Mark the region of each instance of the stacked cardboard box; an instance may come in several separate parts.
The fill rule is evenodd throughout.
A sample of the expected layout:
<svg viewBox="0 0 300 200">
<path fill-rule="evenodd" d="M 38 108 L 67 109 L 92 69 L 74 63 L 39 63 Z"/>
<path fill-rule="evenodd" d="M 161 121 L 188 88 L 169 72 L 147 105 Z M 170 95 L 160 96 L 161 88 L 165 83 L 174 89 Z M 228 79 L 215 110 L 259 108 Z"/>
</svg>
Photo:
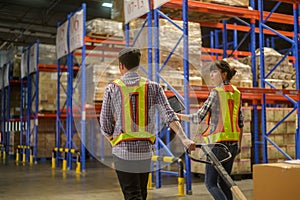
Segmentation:
<svg viewBox="0 0 300 200">
<path fill-rule="evenodd" d="M 14 85 L 12 90 L 11 88 L 10 97 L 10 115 L 13 116 L 19 116 L 20 114 L 21 97 L 21 87 L 19 85 L 15 85 Z"/>
<path fill-rule="evenodd" d="M 278 145 L 283 151 L 287 153 L 290 157 L 295 158 L 295 143 L 296 121 L 296 111 L 294 111 L 288 118 L 281 123 L 280 123 L 278 127 L 273 130 L 268 137 L 270 139 Z M 267 127 L 267 132 L 271 131 L 278 123 L 280 121 L 289 113 L 291 112 L 292 108 L 267 108 L 266 113 L 267 119 L 266 129 Z M 268 142 L 267 148 L 268 156 L 268 162 L 272 163 L 287 159 L 283 154 L 278 151 L 275 147 Z"/>
<path fill-rule="evenodd" d="M 39 119 L 38 127 L 37 144 L 37 157 L 40 158 L 49 158 L 52 156 L 52 152 L 55 146 L 56 130 L 56 119 L 54 118 L 50 118 L 48 119 Z M 31 145 L 32 144 L 34 144 L 34 141 L 32 137 Z"/>
<path fill-rule="evenodd" d="M 19 144 L 20 146 L 20 132 L 18 131 L 11 131 L 9 134 L 10 141 L 9 142 L 10 146 L 9 144 L 9 155 L 13 155 L 17 152 L 16 151 L 17 148 Z"/>
<path fill-rule="evenodd" d="M 110 63 L 101 63 L 103 64 L 88 65 L 86 69 L 86 78 L 87 82 L 86 83 L 87 87 L 86 94 L 87 103 L 92 104 L 96 101 L 97 102 L 101 102 L 103 99 L 103 97 L 107 84 L 120 77 L 121 76 L 119 70 L 118 66 L 109 64 Z M 80 102 L 80 96 L 79 94 L 80 88 L 79 86 L 75 92 L 75 93 L 78 99 L 78 102 Z"/>
<path fill-rule="evenodd" d="M 57 72 L 39 72 L 39 111 L 53 112 L 57 110 L 57 79 L 58 77 Z M 64 104 L 66 100 L 67 79 L 67 73 L 62 73 L 62 75 L 60 78 L 60 84 L 64 87 L 60 86 L 60 105 Z"/>
</svg>

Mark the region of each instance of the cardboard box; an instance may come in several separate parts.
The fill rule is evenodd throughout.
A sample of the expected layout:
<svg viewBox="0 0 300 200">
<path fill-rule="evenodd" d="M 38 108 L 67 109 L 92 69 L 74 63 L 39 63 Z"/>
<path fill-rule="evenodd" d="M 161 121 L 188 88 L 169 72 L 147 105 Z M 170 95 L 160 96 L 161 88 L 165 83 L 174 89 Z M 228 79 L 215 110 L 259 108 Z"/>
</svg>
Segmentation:
<svg viewBox="0 0 300 200">
<path fill-rule="evenodd" d="M 240 159 L 238 167 L 240 168 L 238 170 L 240 174 L 247 173 L 251 173 L 251 159 Z"/>
<path fill-rule="evenodd" d="M 250 133 L 251 131 L 251 129 L 252 121 L 244 121 L 244 125 L 243 129 L 244 133 Z"/>
<path fill-rule="evenodd" d="M 242 136 L 242 137 L 241 147 L 251 147 L 252 145 L 252 137 L 251 133 L 248 133 L 244 132 Z"/>
<path fill-rule="evenodd" d="M 296 111 L 292 111 L 294 112 L 290 114 L 290 116 L 284 121 L 293 122 L 295 123 L 296 121 Z M 285 109 L 284 110 L 284 116 L 285 116 L 291 112 L 292 110 L 292 108 L 287 108 Z"/>
<path fill-rule="evenodd" d="M 285 122 L 286 124 L 286 129 L 287 127 L 286 133 L 293 133 L 293 135 L 296 131 L 296 121 L 292 122 Z"/>
<path fill-rule="evenodd" d="M 261 164 L 253 165 L 253 186 L 254 200 L 261 200 L 270 199 L 274 200 L 291 199 L 298 199 L 300 196 L 300 192 L 299 188 L 300 182 L 300 164 L 278 163 L 273 163 L 271 164 Z"/>
<path fill-rule="evenodd" d="M 242 109 L 244 117 L 244 121 L 251 121 L 252 119 L 252 107 L 243 107 Z"/>
</svg>

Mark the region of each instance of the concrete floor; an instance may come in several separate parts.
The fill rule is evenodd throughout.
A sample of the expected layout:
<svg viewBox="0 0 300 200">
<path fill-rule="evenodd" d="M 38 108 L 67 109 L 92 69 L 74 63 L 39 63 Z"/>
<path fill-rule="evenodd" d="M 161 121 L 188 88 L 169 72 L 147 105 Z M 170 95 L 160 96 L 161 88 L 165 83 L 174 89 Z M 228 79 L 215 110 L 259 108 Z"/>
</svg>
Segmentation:
<svg viewBox="0 0 300 200">
<path fill-rule="evenodd" d="M 0 199 L 7 200 L 84 200 L 122 200 L 123 197 L 114 171 L 95 160 L 88 160 L 86 163 L 86 172 L 76 176 L 75 170 L 69 170 L 63 173 L 60 168 L 52 170 L 50 161 L 42 161 L 32 166 L 28 164 L 23 165 L 22 163 L 17 165 L 13 159 L 9 158 L 5 160 L 0 159 L 0 172 L 1 176 L 0 181 Z M 192 195 L 186 195 L 183 197 L 177 197 L 177 190 L 176 177 L 164 175 L 162 188 L 157 189 L 154 184 L 154 189 L 148 191 L 148 200 L 165 200 L 200 199 L 205 200 L 212 199 L 206 189 L 202 179 L 196 176 L 193 176 Z M 253 192 L 252 179 L 246 179 L 237 181 L 236 183 L 244 194 L 248 200 L 253 199 Z"/>
</svg>

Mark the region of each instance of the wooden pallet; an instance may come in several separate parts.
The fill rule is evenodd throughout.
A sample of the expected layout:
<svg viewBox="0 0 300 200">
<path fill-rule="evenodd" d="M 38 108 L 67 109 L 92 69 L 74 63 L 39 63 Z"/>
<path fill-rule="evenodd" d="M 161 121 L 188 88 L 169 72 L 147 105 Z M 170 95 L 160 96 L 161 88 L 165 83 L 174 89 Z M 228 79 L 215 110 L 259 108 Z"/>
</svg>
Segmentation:
<svg viewBox="0 0 300 200">
<path fill-rule="evenodd" d="M 88 32 L 90 33 L 87 33 L 87 36 L 91 38 L 102 39 L 107 39 L 120 40 L 124 40 L 124 38 L 112 35 L 113 34 L 105 34 L 92 32 Z"/>
</svg>

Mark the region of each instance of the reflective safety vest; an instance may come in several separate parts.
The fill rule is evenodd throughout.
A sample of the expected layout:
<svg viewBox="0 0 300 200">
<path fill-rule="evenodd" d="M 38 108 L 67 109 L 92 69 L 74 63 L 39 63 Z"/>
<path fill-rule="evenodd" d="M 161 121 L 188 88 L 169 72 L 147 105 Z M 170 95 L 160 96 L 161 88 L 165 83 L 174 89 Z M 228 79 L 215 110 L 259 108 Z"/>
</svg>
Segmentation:
<svg viewBox="0 0 300 200">
<path fill-rule="evenodd" d="M 208 131 L 202 135 L 206 143 L 211 143 L 231 141 L 238 141 L 239 139 L 240 129 L 238 125 L 238 120 L 240 105 L 240 92 L 235 86 L 229 85 L 225 85 L 221 87 L 215 88 L 218 94 L 220 105 L 220 111 L 219 116 L 218 123 L 215 130 L 211 133 Z"/>
<path fill-rule="evenodd" d="M 131 86 L 126 86 L 122 80 L 118 79 L 112 82 L 119 87 L 121 92 L 122 98 L 122 132 L 116 137 L 111 140 L 112 147 L 116 145 L 123 141 L 138 140 L 147 140 L 154 144 L 155 140 L 155 135 L 150 133 L 146 131 L 146 127 L 148 123 L 148 113 L 147 96 L 148 84 L 147 79 L 141 77 L 139 84 Z M 135 107 L 136 111 L 137 112 L 133 113 L 133 106 L 131 102 L 132 97 L 136 98 L 135 99 Z"/>
</svg>

